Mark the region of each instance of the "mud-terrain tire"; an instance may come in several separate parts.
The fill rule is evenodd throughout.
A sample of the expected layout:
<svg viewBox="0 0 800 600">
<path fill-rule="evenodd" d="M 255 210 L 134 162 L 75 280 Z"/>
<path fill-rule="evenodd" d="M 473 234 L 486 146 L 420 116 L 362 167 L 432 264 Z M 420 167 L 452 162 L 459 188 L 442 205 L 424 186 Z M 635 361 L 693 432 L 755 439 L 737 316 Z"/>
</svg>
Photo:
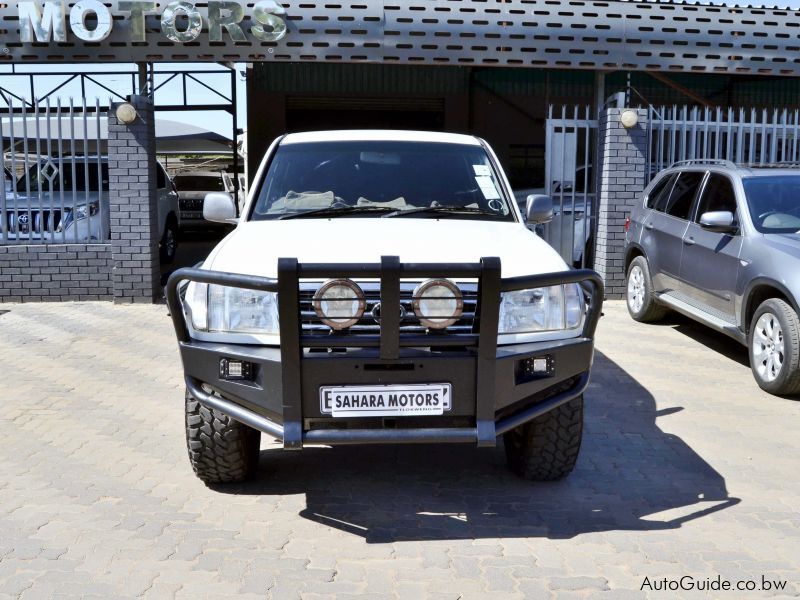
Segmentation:
<svg viewBox="0 0 800 600">
<path fill-rule="evenodd" d="M 581 395 L 549 412 L 504 434 L 504 444 L 508 466 L 515 473 L 525 479 L 533 481 L 552 481 L 562 479 L 572 471 L 577 460 L 581 444 L 583 424 L 583 396 Z"/>
<path fill-rule="evenodd" d="M 647 261 L 643 256 L 636 256 L 629 265 L 626 281 L 626 303 L 630 316 L 638 322 L 647 323 L 655 322 L 663 319 L 667 312 L 667 307 L 657 304 Z"/>
<path fill-rule="evenodd" d="M 780 396 L 797 395 L 800 391 L 800 320 L 791 305 L 781 299 L 773 298 L 765 301 L 757 308 L 751 321 L 748 337 L 748 345 L 751 367 L 755 380 L 761 388 L 769 393 Z"/>
<path fill-rule="evenodd" d="M 260 432 L 237 421 L 222 413 L 204 406 L 190 394 L 187 389 L 185 399 L 185 419 L 187 446 L 190 463 L 197 477 L 207 484 L 243 482 L 253 476 L 258 466 L 260 441 Z"/>
</svg>

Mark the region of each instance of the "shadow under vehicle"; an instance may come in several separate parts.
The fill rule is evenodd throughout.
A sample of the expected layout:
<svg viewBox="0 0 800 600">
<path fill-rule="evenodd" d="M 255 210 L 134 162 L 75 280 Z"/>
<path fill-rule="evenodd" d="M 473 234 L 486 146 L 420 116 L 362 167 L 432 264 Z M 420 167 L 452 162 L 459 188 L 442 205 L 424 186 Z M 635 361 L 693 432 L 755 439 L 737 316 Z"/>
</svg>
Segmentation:
<svg viewBox="0 0 800 600">
<path fill-rule="evenodd" d="M 656 421 L 682 409 L 657 410 L 653 396 L 623 369 L 596 350 L 592 381 L 586 393 L 586 429 L 580 457 L 572 476 L 559 482 L 531 483 L 516 478 L 506 470 L 502 448 L 484 450 L 462 446 L 421 446 L 371 447 L 368 452 L 354 447 L 306 448 L 301 456 L 270 447 L 261 451 L 260 477 L 251 483 L 215 487 L 219 492 L 234 494 L 275 495 L 306 493 L 306 506 L 299 514 L 310 520 L 360 536 L 370 543 L 422 540 L 539 537 L 562 539 L 593 532 L 670 530 L 738 504 L 740 499 L 729 496 L 724 478 L 678 436 L 664 432 Z"/>
</svg>

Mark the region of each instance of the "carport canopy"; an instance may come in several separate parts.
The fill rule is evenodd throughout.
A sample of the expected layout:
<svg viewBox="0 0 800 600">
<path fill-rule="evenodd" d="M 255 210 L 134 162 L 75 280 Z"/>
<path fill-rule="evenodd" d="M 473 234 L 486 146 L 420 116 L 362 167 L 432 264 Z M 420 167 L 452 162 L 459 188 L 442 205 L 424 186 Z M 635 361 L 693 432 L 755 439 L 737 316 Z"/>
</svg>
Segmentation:
<svg viewBox="0 0 800 600">
<path fill-rule="evenodd" d="M 44 154 L 49 148 L 42 147 L 50 139 L 50 153 L 56 154 L 60 146 L 62 153 L 71 152 L 74 139 L 76 153 L 84 153 L 83 140 L 89 141 L 86 151 L 95 153 L 98 138 L 102 143 L 108 140 L 108 120 L 106 116 L 86 115 L 85 121 L 81 115 L 54 117 L 45 117 L 40 112 L 39 116 L 15 116 L 0 119 L 0 132 L 5 147 L 22 145 L 27 137 L 29 149 L 37 148 L 37 153 Z M 220 134 L 189 124 L 172 120 L 155 118 L 156 154 L 226 154 L 232 152 L 231 140 Z"/>
</svg>

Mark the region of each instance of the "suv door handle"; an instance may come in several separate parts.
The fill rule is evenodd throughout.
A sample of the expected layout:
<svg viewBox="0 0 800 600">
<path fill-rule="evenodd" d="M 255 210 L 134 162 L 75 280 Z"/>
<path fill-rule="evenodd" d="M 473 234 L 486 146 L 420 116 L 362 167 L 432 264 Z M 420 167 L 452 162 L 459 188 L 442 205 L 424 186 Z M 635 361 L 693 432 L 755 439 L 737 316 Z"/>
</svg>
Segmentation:
<svg viewBox="0 0 800 600">
<path fill-rule="evenodd" d="M 687 237 L 689 238 L 684 238 L 683 241 L 684 244 L 690 246 L 695 244 L 696 242 L 693 237 Z"/>
<path fill-rule="evenodd" d="M 645 228 L 649 230 L 655 229 L 654 228 L 654 226 L 652 222 L 649 222 L 645 224 Z"/>
</svg>

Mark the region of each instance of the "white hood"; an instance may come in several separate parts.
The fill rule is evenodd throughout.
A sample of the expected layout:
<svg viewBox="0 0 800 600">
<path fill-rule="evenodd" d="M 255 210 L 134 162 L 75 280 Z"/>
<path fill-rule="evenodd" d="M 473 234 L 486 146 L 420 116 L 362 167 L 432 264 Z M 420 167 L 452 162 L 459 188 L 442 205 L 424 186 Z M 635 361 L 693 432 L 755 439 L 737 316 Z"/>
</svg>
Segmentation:
<svg viewBox="0 0 800 600">
<path fill-rule="evenodd" d="M 368 218 L 305 219 L 254 221 L 242 223 L 217 246 L 204 264 L 204 268 L 220 271 L 271 277 L 277 277 L 277 260 L 281 257 L 296 257 L 300 262 L 363 263 L 379 263 L 381 256 L 399 256 L 402 262 L 432 263 L 437 262 L 478 262 L 481 257 L 501 257 L 502 277 L 508 277 L 562 271 L 568 268 L 556 251 L 520 223 L 445 219 L 422 219 L 405 217 L 384 219 Z"/>
</svg>

